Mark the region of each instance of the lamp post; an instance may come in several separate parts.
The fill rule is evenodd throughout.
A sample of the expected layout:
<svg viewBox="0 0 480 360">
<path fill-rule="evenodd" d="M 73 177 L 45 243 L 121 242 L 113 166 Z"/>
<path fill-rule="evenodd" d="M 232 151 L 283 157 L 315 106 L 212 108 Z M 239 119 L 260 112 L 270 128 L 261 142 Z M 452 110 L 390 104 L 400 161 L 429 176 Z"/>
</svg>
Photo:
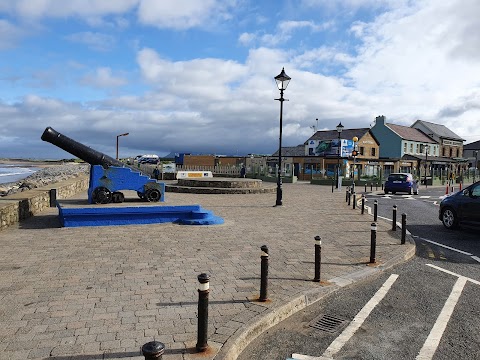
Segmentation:
<svg viewBox="0 0 480 360">
<path fill-rule="evenodd" d="M 476 174 L 478 166 L 478 153 L 479 151 L 477 150 L 473 152 L 475 152 L 475 161 L 474 174 L 473 181 L 475 184 L 476 180 Z"/>
<path fill-rule="evenodd" d="M 427 166 L 428 158 L 428 144 L 425 144 L 425 154 L 426 156 L 424 168 L 425 168 L 424 179 L 426 189 L 427 187 L 427 170 L 428 164 Z"/>
<path fill-rule="evenodd" d="M 338 155 L 337 160 L 336 181 L 336 187 L 338 190 L 339 176 L 340 159 L 341 155 L 341 133 L 344 127 L 341 123 L 341 122 L 337 125 L 336 129 L 338 133 L 338 147 L 337 151 Z"/>
<path fill-rule="evenodd" d="M 353 191 L 355 194 L 355 174 L 356 158 L 358 154 L 357 149 L 357 147 L 358 137 L 354 136 L 352 139 L 354 144 L 352 153 L 353 159 L 353 174 L 352 178 L 353 182 Z"/>
<path fill-rule="evenodd" d="M 282 152 L 282 126 L 283 106 L 283 102 L 287 99 L 284 99 L 283 94 L 287 87 L 291 79 L 285 72 L 283 67 L 281 73 L 274 78 L 277 84 L 277 86 L 280 91 L 280 98 L 274 100 L 280 101 L 280 118 L 279 141 L 278 163 L 277 180 L 276 206 L 282 206 L 282 182 L 281 178 Z"/>
<path fill-rule="evenodd" d="M 130 133 L 125 133 L 123 134 L 117 135 L 116 138 L 116 158 L 118 161 L 119 157 L 119 137 L 124 136 L 130 135 L 128 134 Z"/>
</svg>

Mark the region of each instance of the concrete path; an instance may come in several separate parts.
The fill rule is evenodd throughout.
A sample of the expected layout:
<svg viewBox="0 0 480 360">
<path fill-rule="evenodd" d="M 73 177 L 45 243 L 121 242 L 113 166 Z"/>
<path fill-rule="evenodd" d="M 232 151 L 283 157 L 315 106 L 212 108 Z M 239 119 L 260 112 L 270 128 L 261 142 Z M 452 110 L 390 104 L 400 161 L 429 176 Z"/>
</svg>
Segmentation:
<svg viewBox="0 0 480 360">
<path fill-rule="evenodd" d="M 400 231 L 391 232 L 391 224 L 381 221 L 378 225 L 376 266 L 369 266 L 371 215 L 362 214 L 345 203 L 345 189 L 332 193 L 330 187 L 298 183 L 283 185 L 283 207 L 274 207 L 276 194 L 218 195 L 167 193 L 165 205 L 185 205 L 198 204 L 225 219 L 225 225 L 207 226 L 185 226 L 172 224 L 102 227 L 60 228 L 56 209 L 50 209 L 0 233 L 0 359 L 144 359 L 139 350 L 142 345 L 153 340 L 162 341 L 166 346 L 164 360 L 189 359 L 234 359 L 255 336 L 290 315 L 334 290 L 413 256 L 415 248 L 408 238 L 406 245 L 400 245 Z M 209 348 L 206 354 L 196 354 L 198 284 L 197 277 L 201 272 L 210 274 Z M 270 255 L 268 302 L 258 302 L 260 282 L 260 247 L 265 244 L 269 247 Z M 314 238 L 317 234 L 322 237 L 322 283 L 311 282 L 314 276 Z M 77 198 L 87 199 L 85 192 Z"/>
</svg>

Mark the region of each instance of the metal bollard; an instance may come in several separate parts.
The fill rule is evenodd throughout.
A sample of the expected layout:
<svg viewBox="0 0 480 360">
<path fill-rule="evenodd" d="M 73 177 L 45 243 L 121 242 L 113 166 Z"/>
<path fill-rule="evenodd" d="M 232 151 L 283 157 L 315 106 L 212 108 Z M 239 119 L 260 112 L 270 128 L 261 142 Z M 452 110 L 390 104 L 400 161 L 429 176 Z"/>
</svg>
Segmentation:
<svg viewBox="0 0 480 360">
<path fill-rule="evenodd" d="M 156 341 L 152 341 L 143 345 L 141 349 L 142 350 L 142 354 L 145 358 L 145 360 L 160 360 L 163 358 L 163 354 L 165 350 L 165 346 L 163 343 Z"/>
<path fill-rule="evenodd" d="M 315 276 L 313 280 L 315 282 L 320 282 L 321 270 L 321 237 L 319 236 L 315 236 Z"/>
<path fill-rule="evenodd" d="M 401 240 L 401 244 L 405 244 L 406 238 L 406 213 L 403 213 L 402 216 L 402 225 Z"/>
<path fill-rule="evenodd" d="M 370 186 L 370 190 L 372 193 L 373 189 L 373 183 L 371 183 Z"/>
<path fill-rule="evenodd" d="M 381 187 L 381 189 L 384 190 L 384 184 L 382 182 Z"/>
<path fill-rule="evenodd" d="M 267 300 L 268 276 L 269 251 L 267 246 L 263 245 L 262 247 L 261 245 L 261 277 L 260 292 L 260 296 L 259 301 L 263 302 Z"/>
<path fill-rule="evenodd" d="M 365 192 L 367 192 L 367 183 L 365 183 Z"/>
<path fill-rule="evenodd" d="M 392 224 L 392 231 L 396 231 L 397 225 L 396 226 L 397 212 L 397 206 L 395 205 L 393 205 L 393 209 Z"/>
<path fill-rule="evenodd" d="M 346 202 L 348 202 L 348 194 L 349 190 L 347 186 L 346 191 Z"/>
<path fill-rule="evenodd" d="M 199 286 L 198 291 L 199 295 L 198 304 L 198 324 L 197 341 L 196 348 L 198 352 L 204 352 L 208 346 L 207 342 L 208 332 L 208 313 L 209 291 L 209 274 L 203 273 L 198 276 Z"/>
<path fill-rule="evenodd" d="M 370 259 L 370 263 L 375 263 L 376 259 L 376 239 L 377 225 L 376 223 L 372 223 L 371 226 L 371 240 Z"/>
<path fill-rule="evenodd" d="M 375 200 L 374 203 L 374 221 L 376 222 L 378 219 L 378 200 Z"/>
<path fill-rule="evenodd" d="M 365 210 L 365 197 L 366 196 L 362 195 L 362 201 L 361 210 L 361 214 L 364 214 Z"/>
<path fill-rule="evenodd" d="M 56 203 L 57 193 L 56 189 L 50 189 L 49 193 L 50 199 L 50 207 L 56 207 Z"/>
<path fill-rule="evenodd" d="M 334 179 L 332 179 L 332 194 L 334 191 Z"/>
<path fill-rule="evenodd" d="M 356 194 L 354 191 L 353 196 L 353 209 L 356 209 Z"/>
<path fill-rule="evenodd" d="M 350 191 L 349 193 L 348 196 L 349 194 L 348 199 L 348 206 L 350 206 L 351 202 L 351 195 L 352 195 Z"/>
</svg>

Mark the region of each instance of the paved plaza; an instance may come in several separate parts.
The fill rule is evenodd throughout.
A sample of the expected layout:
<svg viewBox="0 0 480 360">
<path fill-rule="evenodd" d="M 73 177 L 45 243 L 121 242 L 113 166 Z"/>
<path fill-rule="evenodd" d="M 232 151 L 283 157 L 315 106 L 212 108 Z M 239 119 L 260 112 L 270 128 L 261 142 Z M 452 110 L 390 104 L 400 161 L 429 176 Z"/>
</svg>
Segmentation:
<svg viewBox="0 0 480 360">
<path fill-rule="evenodd" d="M 413 255 L 415 246 L 407 239 L 407 244 L 400 245 L 400 230 L 392 232 L 390 223 L 381 220 L 378 224 L 376 266 L 368 265 L 370 254 L 370 229 L 373 217 L 345 203 L 345 189 L 331 193 L 331 187 L 299 183 L 283 185 L 283 207 L 274 207 L 276 194 L 212 195 L 167 192 L 164 205 L 199 205 L 225 220 L 224 225 L 190 226 L 169 223 L 148 225 L 60 228 L 57 208 L 51 208 L 0 233 L 0 359 L 144 359 L 140 352 L 142 344 L 155 340 L 166 344 L 164 360 L 191 359 L 233 359 L 258 333 L 334 290 L 382 270 Z M 196 354 L 198 283 L 197 276 L 203 272 L 210 275 L 208 352 L 202 355 Z M 260 283 L 260 248 L 263 244 L 269 247 L 269 281 L 267 302 L 258 302 Z M 318 234 L 322 240 L 321 283 L 311 281 L 314 276 L 314 238 Z M 86 193 L 81 193 L 75 198 L 86 199 Z"/>
</svg>

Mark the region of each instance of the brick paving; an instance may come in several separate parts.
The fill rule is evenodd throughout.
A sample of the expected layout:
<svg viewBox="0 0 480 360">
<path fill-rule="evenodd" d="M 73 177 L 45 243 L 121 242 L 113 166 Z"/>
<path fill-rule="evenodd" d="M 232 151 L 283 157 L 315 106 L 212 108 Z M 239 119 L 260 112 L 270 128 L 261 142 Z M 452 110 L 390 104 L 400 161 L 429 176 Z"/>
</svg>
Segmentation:
<svg viewBox="0 0 480 360">
<path fill-rule="evenodd" d="M 165 224 L 101 227 L 60 228 L 56 209 L 49 209 L 0 233 L 0 359 L 143 359 L 139 350 L 143 344 L 155 339 L 166 344 L 165 360 L 200 358 L 193 352 L 197 334 L 198 275 L 204 272 L 210 274 L 209 343 L 212 350 L 201 358 L 219 359 L 234 358 L 235 349 L 245 333 L 275 315 L 288 312 L 285 307 L 306 294 L 314 299 L 369 269 L 371 216 L 347 206 L 344 191 L 331 193 L 331 188 L 303 183 L 283 184 L 283 207 L 274 207 L 276 194 L 234 194 L 222 195 L 167 193 L 164 205 L 187 205 L 198 204 L 224 218 L 226 224 L 211 226 L 192 226 Z M 413 244 L 400 245 L 400 231 L 392 232 L 390 223 L 379 221 L 377 240 L 377 261 L 381 265 L 403 257 L 412 250 Z M 260 280 L 260 245 L 268 245 L 270 252 L 268 303 L 257 302 Z M 322 237 L 322 284 L 310 281 L 314 276 L 314 238 L 317 234 Z M 86 200 L 86 192 L 75 197 Z"/>
</svg>

